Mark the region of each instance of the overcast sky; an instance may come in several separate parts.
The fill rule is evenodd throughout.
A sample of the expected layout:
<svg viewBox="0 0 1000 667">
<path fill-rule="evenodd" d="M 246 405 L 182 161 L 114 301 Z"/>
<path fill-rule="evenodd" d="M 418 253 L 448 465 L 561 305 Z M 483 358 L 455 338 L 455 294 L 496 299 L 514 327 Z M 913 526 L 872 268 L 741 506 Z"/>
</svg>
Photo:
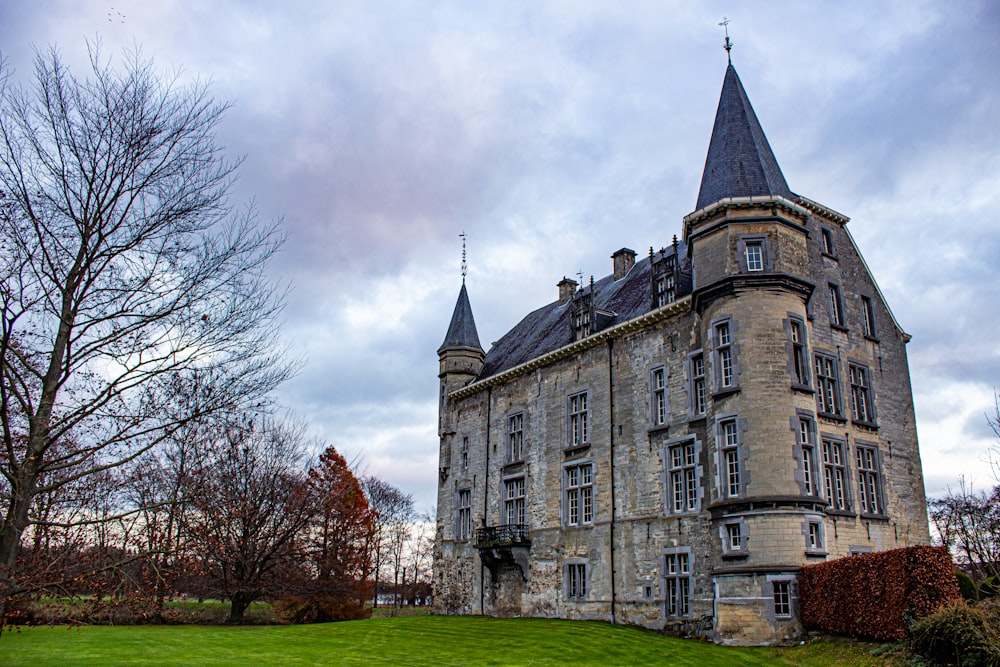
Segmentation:
<svg viewBox="0 0 1000 667">
<path fill-rule="evenodd" d="M 99 36 L 109 56 L 138 44 L 159 69 L 212 80 L 214 97 L 235 102 L 219 132 L 229 153 L 247 156 L 233 199 L 255 198 L 265 218 L 283 217 L 289 243 L 272 268 L 275 279 L 292 283 L 286 331 L 290 347 L 308 360 L 300 375 L 281 389 L 280 399 L 309 422 L 312 433 L 410 494 L 423 511 L 435 504 L 437 357 L 461 283 L 461 231 L 468 233 L 468 288 L 481 341 L 487 348 L 526 313 L 555 299 L 562 276 L 607 276 L 614 249 L 665 247 L 694 207 L 726 64 L 720 20 L 729 16 L 735 65 L 791 189 L 842 213 L 900 323 L 914 337 L 908 348 L 927 491 L 939 495 L 963 473 L 982 486 L 992 481 L 983 462 L 992 439 L 985 417 L 1000 379 L 1000 222 L 1000 36 L 1000 10 L 994 2 L 747 1 L 550 2 L 264 1 L 0 0 L 0 50 L 20 81 L 32 75 L 32 49 L 55 44 L 77 73 L 85 74 L 85 39 Z"/>
</svg>

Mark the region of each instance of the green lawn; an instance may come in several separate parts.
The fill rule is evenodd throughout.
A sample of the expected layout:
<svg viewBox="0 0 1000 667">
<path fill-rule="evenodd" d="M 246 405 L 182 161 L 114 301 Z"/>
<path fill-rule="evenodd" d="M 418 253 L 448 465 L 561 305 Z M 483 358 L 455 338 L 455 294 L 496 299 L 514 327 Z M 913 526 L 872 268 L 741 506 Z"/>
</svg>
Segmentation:
<svg viewBox="0 0 1000 667">
<path fill-rule="evenodd" d="M 497 619 L 486 617 L 411 616 L 315 625 L 222 627 L 216 626 L 136 626 L 32 627 L 0 634 L 0 663 L 8 667 L 16 665 L 272 665 L 350 665 L 354 664 L 421 665 L 632 665 L 690 665 L 700 667 L 754 665 L 885 665 L 889 656 L 874 657 L 880 647 L 828 639 L 788 648 L 729 648 L 696 641 L 667 638 L 648 631 L 602 623 L 533 619 Z"/>
</svg>

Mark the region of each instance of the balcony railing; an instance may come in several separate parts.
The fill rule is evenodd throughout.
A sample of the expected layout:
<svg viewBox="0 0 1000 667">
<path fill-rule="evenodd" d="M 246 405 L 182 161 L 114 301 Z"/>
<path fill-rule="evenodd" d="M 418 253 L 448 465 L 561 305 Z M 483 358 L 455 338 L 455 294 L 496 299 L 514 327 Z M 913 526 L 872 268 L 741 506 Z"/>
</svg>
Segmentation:
<svg viewBox="0 0 1000 667">
<path fill-rule="evenodd" d="M 530 547 L 530 541 L 528 535 L 528 526 L 524 524 L 507 524 L 493 527 L 477 528 L 475 534 L 474 547 L 480 549 L 519 546 Z"/>
</svg>

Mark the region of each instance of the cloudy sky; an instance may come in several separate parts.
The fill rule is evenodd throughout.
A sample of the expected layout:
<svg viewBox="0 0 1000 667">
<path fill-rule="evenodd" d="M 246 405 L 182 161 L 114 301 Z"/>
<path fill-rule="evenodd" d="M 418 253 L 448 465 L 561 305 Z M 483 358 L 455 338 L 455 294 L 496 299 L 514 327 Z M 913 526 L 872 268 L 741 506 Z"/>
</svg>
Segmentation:
<svg viewBox="0 0 1000 667">
<path fill-rule="evenodd" d="M 289 243 L 272 268 L 276 280 L 291 282 L 286 331 L 292 351 L 308 359 L 302 373 L 281 389 L 280 399 L 308 421 L 314 434 L 409 493 L 424 511 L 435 503 L 437 356 L 461 282 L 461 231 L 468 233 L 468 287 L 482 343 L 487 347 L 529 311 L 555 299 L 563 275 L 606 276 L 613 250 L 666 245 L 693 209 L 726 63 L 719 20 L 729 16 L 734 61 L 791 189 L 853 218 L 850 227 L 901 325 L 914 337 L 908 348 L 928 493 L 939 494 L 963 472 L 982 486 L 991 481 L 983 459 L 992 440 L 984 415 L 1000 382 L 1000 221 L 1000 11 L 994 2 L 748 1 L 387 1 L 1 0 L 0 50 L 20 81 L 31 75 L 33 49 L 55 44 L 77 73 L 85 73 L 85 39 L 99 36 L 109 56 L 136 45 L 163 70 L 211 80 L 214 97 L 235 102 L 219 131 L 230 154 L 247 156 L 233 199 L 255 198 L 265 218 L 283 217 Z"/>
</svg>

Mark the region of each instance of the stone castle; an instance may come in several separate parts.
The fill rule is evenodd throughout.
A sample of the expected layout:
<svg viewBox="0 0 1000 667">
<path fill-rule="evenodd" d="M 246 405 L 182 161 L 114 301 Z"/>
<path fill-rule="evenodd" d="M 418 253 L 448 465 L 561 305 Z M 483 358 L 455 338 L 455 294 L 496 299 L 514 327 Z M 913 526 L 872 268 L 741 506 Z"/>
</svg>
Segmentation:
<svg viewBox="0 0 1000 667">
<path fill-rule="evenodd" d="M 711 638 L 720 643 L 763 644 L 799 635 L 796 577 L 799 567 L 828 559 L 930 542 L 906 351 L 908 336 L 895 320 L 847 228 L 848 217 L 790 191 L 733 65 L 726 72 L 695 211 L 683 219 L 682 237 L 643 258 L 625 247 L 612 254 L 612 274 L 584 285 L 563 277 L 555 301 L 529 314 L 485 353 L 480 344 L 464 280 L 444 343 L 440 348 L 440 465 L 434 573 L 435 607 L 441 613 L 598 619 Z"/>
</svg>

